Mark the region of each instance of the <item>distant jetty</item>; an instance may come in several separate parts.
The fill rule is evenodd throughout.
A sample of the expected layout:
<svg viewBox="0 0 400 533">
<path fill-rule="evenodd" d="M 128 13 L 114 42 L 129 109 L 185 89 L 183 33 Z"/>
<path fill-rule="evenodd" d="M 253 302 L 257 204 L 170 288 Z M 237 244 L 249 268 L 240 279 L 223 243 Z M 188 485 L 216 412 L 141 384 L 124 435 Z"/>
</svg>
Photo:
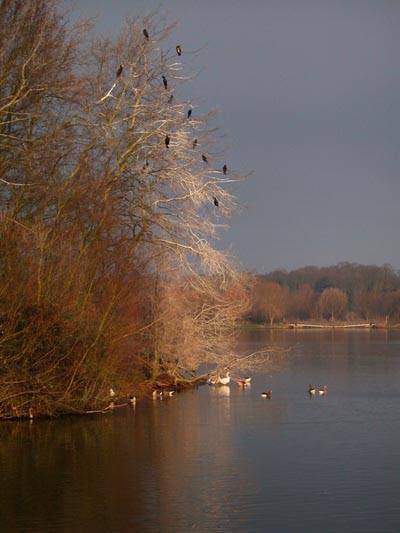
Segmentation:
<svg viewBox="0 0 400 533">
<path fill-rule="evenodd" d="M 368 323 L 346 324 L 320 324 L 298 323 L 293 323 L 289 324 L 289 329 L 303 329 L 308 328 L 308 329 L 312 328 L 325 329 L 348 329 L 354 328 L 375 329 L 377 326 L 373 323 Z"/>
</svg>

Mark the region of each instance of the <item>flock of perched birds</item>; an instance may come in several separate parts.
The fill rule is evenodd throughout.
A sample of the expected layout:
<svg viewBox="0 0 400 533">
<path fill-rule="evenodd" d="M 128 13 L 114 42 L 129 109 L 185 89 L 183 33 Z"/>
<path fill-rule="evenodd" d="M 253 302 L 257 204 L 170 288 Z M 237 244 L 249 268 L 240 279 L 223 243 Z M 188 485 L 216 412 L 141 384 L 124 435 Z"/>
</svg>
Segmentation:
<svg viewBox="0 0 400 533">
<path fill-rule="evenodd" d="M 208 385 L 214 386 L 217 385 L 228 385 L 231 380 L 230 372 L 226 372 L 225 376 L 221 377 L 220 374 L 212 375 L 207 381 Z M 325 395 L 327 392 L 327 384 L 318 389 L 309 384 L 308 388 L 308 392 L 310 396 L 319 395 Z M 247 376 L 241 377 L 234 378 L 236 382 L 240 388 L 244 388 L 250 385 L 251 377 Z M 270 389 L 260 393 L 260 397 L 271 399 L 272 397 L 272 390 Z"/>
<path fill-rule="evenodd" d="M 164 144 L 168 150 L 170 145 L 171 140 L 171 136 L 167 133 L 164 139 Z M 165 75 L 161 75 L 162 81 L 165 90 L 168 90 L 168 81 Z M 116 78 L 119 78 L 122 74 L 124 66 L 120 64 L 116 72 Z M 150 41 L 150 37 L 147 29 L 143 29 L 143 34 L 146 41 Z M 180 45 L 176 45 L 176 52 L 178 56 L 182 56 L 182 49 Z M 226 175 L 228 171 L 228 167 L 225 163 L 222 168 L 223 175 Z M 217 198 L 213 196 L 213 202 L 215 207 L 218 208 L 219 206 L 219 202 Z M 187 118 L 188 120 L 192 117 L 193 110 L 190 108 L 187 112 Z M 209 163 L 207 156 L 204 154 L 202 154 L 202 161 L 207 164 Z M 199 140 L 194 139 L 192 144 L 194 150 L 197 146 Z M 172 93 L 168 98 L 168 103 L 171 105 L 174 97 Z"/>
</svg>

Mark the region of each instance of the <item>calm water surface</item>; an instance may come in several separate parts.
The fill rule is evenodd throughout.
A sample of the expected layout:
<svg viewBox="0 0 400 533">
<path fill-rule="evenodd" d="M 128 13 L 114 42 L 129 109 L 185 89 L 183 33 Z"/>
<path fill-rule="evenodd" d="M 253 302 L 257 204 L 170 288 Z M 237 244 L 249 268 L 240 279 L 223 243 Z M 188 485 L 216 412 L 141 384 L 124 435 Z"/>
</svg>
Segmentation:
<svg viewBox="0 0 400 533">
<path fill-rule="evenodd" d="M 256 350 L 268 344 L 292 350 L 274 358 L 264 372 L 253 376 L 251 389 L 239 390 L 235 384 L 225 387 L 202 387 L 165 400 L 138 402 L 137 407 L 90 419 L 66 418 L 60 420 L 0 424 L 0 532 L 8 532 L 191 532 L 295 532 L 316 531 L 365 532 L 400 531 L 400 333 L 374 331 L 320 332 L 254 332 L 243 334 L 240 348 Z M 316 386 L 328 385 L 328 395 L 311 399 L 307 392 L 308 382 Z M 273 400 L 259 398 L 260 391 L 273 389 Z"/>
</svg>

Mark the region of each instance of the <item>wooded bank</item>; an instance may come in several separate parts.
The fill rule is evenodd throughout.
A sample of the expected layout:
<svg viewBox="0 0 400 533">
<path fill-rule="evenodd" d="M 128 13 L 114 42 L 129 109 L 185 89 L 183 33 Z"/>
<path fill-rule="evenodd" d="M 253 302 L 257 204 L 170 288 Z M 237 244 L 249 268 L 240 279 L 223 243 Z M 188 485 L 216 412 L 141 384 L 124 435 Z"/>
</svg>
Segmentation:
<svg viewBox="0 0 400 533">
<path fill-rule="evenodd" d="M 118 397 L 129 398 L 143 382 L 157 383 L 158 377 L 166 372 L 178 383 L 190 380 L 190 373 L 205 361 L 224 367 L 232 356 L 233 326 L 248 304 L 248 277 L 234 271 L 226 254 L 214 247 L 220 229 L 237 208 L 229 185 L 243 178 L 218 154 L 223 154 L 211 113 L 190 99 L 191 54 L 178 54 L 176 47 L 166 45 L 175 27 L 156 15 L 128 20 L 114 39 L 96 36 L 88 22 L 71 23 L 56 0 L 32 0 L 28 2 L 0 2 L 0 137 L 0 418 L 41 414 L 51 416 L 102 409 L 109 404 L 109 389 L 117 391 Z"/>
</svg>

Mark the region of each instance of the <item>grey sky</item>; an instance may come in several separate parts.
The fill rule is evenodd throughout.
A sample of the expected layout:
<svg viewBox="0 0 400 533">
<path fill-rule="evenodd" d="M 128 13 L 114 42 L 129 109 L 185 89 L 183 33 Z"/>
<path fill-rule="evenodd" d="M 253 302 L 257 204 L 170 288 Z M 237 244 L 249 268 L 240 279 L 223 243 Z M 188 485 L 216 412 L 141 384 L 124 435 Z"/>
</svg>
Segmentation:
<svg viewBox="0 0 400 533">
<path fill-rule="evenodd" d="M 227 136 L 226 160 L 229 166 L 252 176 L 235 189 L 244 208 L 241 215 L 231 221 L 231 228 L 222 235 L 218 245 L 224 247 L 231 246 L 242 267 L 262 272 L 278 268 L 292 269 L 311 264 L 320 266 L 345 261 L 373 264 L 389 263 L 396 269 L 400 269 L 400 76 L 400 2 L 395 0 L 165 0 L 77 0 L 74 13 L 88 15 L 99 14 L 96 28 L 103 33 L 112 32 L 123 24 L 125 16 L 146 15 L 156 7 L 172 21 L 179 22 L 174 38 L 186 50 L 202 49 L 197 57 L 188 54 L 183 60 L 198 70 L 204 67 L 193 85 L 193 101 L 199 101 L 204 110 L 216 107 L 220 113 L 218 122 Z"/>
</svg>

